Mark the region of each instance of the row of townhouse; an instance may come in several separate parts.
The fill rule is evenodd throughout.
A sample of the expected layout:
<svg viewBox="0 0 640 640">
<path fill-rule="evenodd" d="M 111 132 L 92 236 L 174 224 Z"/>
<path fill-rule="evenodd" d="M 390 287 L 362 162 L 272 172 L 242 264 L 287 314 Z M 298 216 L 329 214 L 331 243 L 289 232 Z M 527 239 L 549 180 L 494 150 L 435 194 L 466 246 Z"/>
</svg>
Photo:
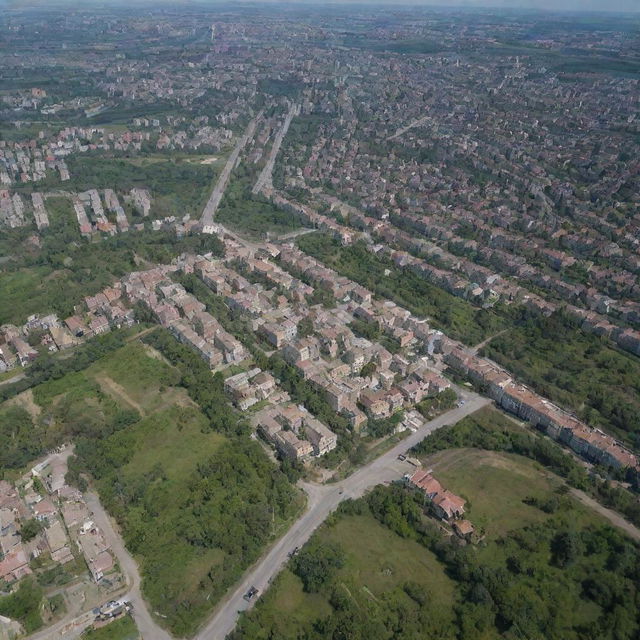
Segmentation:
<svg viewBox="0 0 640 640">
<path fill-rule="evenodd" d="M 607 318 L 606 314 L 616 314 L 632 324 L 640 324 L 640 307 L 637 303 L 617 301 L 598 293 L 593 287 L 577 286 L 545 274 L 527 264 L 521 256 L 506 254 L 495 248 L 457 238 L 448 230 L 430 221 L 429 217 L 406 214 L 397 214 L 408 227 L 435 239 L 460 240 L 464 244 L 475 243 L 473 249 L 483 254 L 483 261 L 497 265 L 508 274 L 522 280 L 529 280 L 539 288 L 551 290 L 564 301 L 582 302 L 586 309 L 571 303 L 559 304 L 548 300 L 503 277 L 491 269 L 449 252 L 434 244 L 420 240 L 387 223 L 354 210 L 350 216 L 350 223 L 360 230 L 368 232 L 386 244 L 368 246 L 369 251 L 387 253 L 398 267 L 405 268 L 454 295 L 482 304 L 491 303 L 499 299 L 509 302 L 523 301 L 528 307 L 548 316 L 561 307 L 580 324 L 585 332 L 608 337 L 626 351 L 640 356 L 640 331 L 617 323 Z M 558 262 L 570 266 L 572 258 L 561 252 L 547 248 L 539 250 L 554 265 Z M 421 255 L 430 256 L 430 261 L 422 259 Z M 400 246 L 403 250 L 394 250 L 391 246 Z"/>
<path fill-rule="evenodd" d="M 564 300 L 582 300 L 587 309 L 571 304 L 558 304 L 533 293 L 476 262 L 452 254 L 438 246 L 413 237 L 385 221 L 367 216 L 349 206 L 349 222 L 362 234 L 369 234 L 385 243 L 377 245 L 368 245 L 369 251 L 388 254 L 398 267 L 410 270 L 430 282 L 456 296 L 471 300 L 477 304 L 490 304 L 500 299 L 509 302 L 523 302 L 529 307 L 547 316 L 561 307 L 580 323 L 585 332 L 606 336 L 628 352 L 640 356 L 640 331 L 617 324 L 601 314 L 616 313 L 631 323 L 640 322 L 640 304 L 616 301 L 599 294 L 592 288 L 579 290 L 559 279 L 540 273 L 515 256 L 505 255 L 497 249 L 486 246 L 476 247 L 477 251 L 491 252 L 487 259 L 503 266 L 506 272 L 521 279 L 529 279 L 539 288 L 552 288 Z M 308 206 L 291 202 L 279 194 L 274 194 L 272 198 L 275 204 L 298 213 L 307 222 L 330 233 L 347 244 L 362 236 L 353 235 L 352 230 L 320 214 Z M 459 240 L 450 231 L 430 221 L 428 217 L 398 213 L 405 225 L 430 237 L 450 240 Z M 559 260 L 565 265 L 565 254 L 549 249 L 540 250 L 555 265 Z M 431 255 L 431 261 L 423 260 L 420 255 Z M 393 250 L 394 244 L 406 250 Z M 333 198 L 332 208 L 338 206 Z M 435 261 L 446 269 L 431 263 Z M 499 262 L 503 257 L 506 263 Z"/>
<path fill-rule="evenodd" d="M 563 410 L 514 381 L 509 374 L 490 361 L 475 356 L 467 352 L 459 345 L 447 339 L 441 334 L 437 336 L 422 333 L 424 342 L 435 339 L 434 349 L 447 349 L 445 360 L 449 365 L 479 382 L 487 385 L 490 396 L 506 409 L 527 420 L 542 427 L 553 437 L 566 444 L 579 454 L 592 461 L 611 466 L 639 469 L 637 457 L 619 442 L 599 430 L 590 428 Z M 306 256 L 296 249 L 289 248 L 282 251 L 280 257 L 281 262 L 292 265 L 295 269 L 312 277 L 326 277 L 331 275 L 331 270 L 321 266 L 313 259 Z M 627 330 L 624 334 L 628 336 L 634 332 Z"/>
<path fill-rule="evenodd" d="M 313 456 L 319 457 L 333 450 L 337 445 L 337 436 L 303 407 L 288 403 L 265 409 L 260 412 L 257 418 L 258 429 L 266 439 L 274 445 L 282 455 L 295 460 L 303 460 Z"/>
<path fill-rule="evenodd" d="M 158 268 L 145 272 L 136 272 L 127 276 L 124 283 L 129 299 L 133 302 L 140 302 L 150 309 L 159 323 L 168 329 L 179 341 L 195 350 L 212 369 L 222 364 L 229 364 L 242 361 L 247 357 L 247 352 L 241 343 L 221 326 L 217 319 L 207 312 L 204 304 L 188 293 L 181 285 L 173 283 L 168 276 L 171 270 Z"/>
<path fill-rule="evenodd" d="M 52 352 L 69 348 L 89 338 L 108 332 L 112 328 L 128 327 L 134 325 L 134 315 L 132 310 L 126 307 L 121 298 L 122 294 L 121 286 L 119 282 L 113 287 L 109 287 L 95 296 L 86 297 L 83 305 L 77 305 L 75 314 L 62 321 L 53 313 L 45 316 L 31 315 L 21 327 L 6 325 L 0 328 L 0 371 L 10 370 L 16 366 L 27 366 L 39 356 L 39 347 Z M 35 335 L 37 342 L 30 343 Z"/>
<path fill-rule="evenodd" d="M 504 409 L 542 429 L 551 437 L 565 444 L 588 461 L 617 468 L 628 468 L 640 472 L 640 464 L 636 456 L 617 440 L 597 429 L 591 428 L 573 416 L 529 389 L 513 380 L 509 373 L 491 361 L 471 354 L 460 346 L 455 346 L 446 352 L 444 360 L 453 369 L 486 388 L 488 395 Z"/>
<path fill-rule="evenodd" d="M 281 396 L 286 394 L 278 389 L 276 381 L 271 374 L 265 372 L 258 368 L 254 368 L 249 371 L 239 373 L 229 377 L 225 380 L 224 387 L 226 393 L 231 397 L 234 404 L 241 410 L 245 410 L 262 401 L 271 398 L 275 400 L 276 395 Z"/>
</svg>

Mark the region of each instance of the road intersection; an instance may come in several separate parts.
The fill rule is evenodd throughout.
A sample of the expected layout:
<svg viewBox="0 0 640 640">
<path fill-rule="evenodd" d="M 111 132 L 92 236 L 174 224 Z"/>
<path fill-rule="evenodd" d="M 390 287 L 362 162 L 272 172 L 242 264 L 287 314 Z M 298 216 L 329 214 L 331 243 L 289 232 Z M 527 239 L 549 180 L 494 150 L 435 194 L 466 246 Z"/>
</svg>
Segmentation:
<svg viewBox="0 0 640 640">
<path fill-rule="evenodd" d="M 490 403 L 488 399 L 466 390 L 460 390 L 460 397 L 463 404 L 427 423 L 385 453 L 340 482 L 324 485 L 305 483 L 300 484 L 309 497 L 306 511 L 254 566 L 248 571 L 232 593 L 220 605 L 210 622 L 195 636 L 194 640 L 222 640 L 235 628 L 240 612 L 251 608 L 256 599 L 248 603 L 243 596 L 253 585 L 262 594 L 286 563 L 292 550 L 305 544 L 314 532 L 344 499 L 358 498 L 377 485 L 397 480 L 416 469 L 408 461 L 397 458 L 434 431 L 448 424 L 453 424 Z"/>
</svg>

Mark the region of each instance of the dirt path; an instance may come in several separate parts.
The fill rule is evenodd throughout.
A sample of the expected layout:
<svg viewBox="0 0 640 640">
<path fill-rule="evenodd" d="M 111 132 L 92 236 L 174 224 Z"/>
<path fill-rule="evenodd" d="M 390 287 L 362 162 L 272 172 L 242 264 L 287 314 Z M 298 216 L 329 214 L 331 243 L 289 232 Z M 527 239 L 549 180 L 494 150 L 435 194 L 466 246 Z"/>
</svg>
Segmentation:
<svg viewBox="0 0 640 640">
<path fill-rule="evenodd" d="M 6 404 L 10 406 L 12 405 L 24 408 L 35 421 L 39 417 L 43 409 L 34 401 L 32 389 L 28 389 L 7 401 Z"/>
<path fill-rule="evenodd" d="M 602 505 L 593 498 L 578 489 L 571 488 L 570 493 L 586 506 L 594 510 L 605 518 L 616 527 L 624 531 L 635 540 L 640 542 L 640 529 L 627 521 L 618 513 Z"/>
<path fill-rule="evenodd" d="M 166 364 L 173 369 L 175 369 L 174 365 L 161 353 L 157 350 L 151 346 L 144 343 L 143 344 L 145 352 L 148 356 L 152 358 L 160 361 Z"/>
<path fill-rule="evenodd" d="M 475 356 L 479 351 L 493 340 L 501 335 L 502 335 L 508 331 L 508 329 L 505 329 L 490 337 L 489 337 L 475 346 L 470 350 Z"/>
<path fill-rule="evenodd" d="M 96 381 L 105 389 L 137 410 L 142 416 L 146 415 L 145 409 L 138 403 L 129 396 L 124 388 L 106 375 L 100 375 L 95 377 Z"/>
<path fill-rule="evenodd" d="M 0 386 L 2 386 L 12 384 L 21 380 L 25 378 L 27 374 L 23 373 L 19 373 L 14 376 L 10 378 L 0 381 Z"/>
<path fill-rule="evenodd" d="M 479 457 L 491 464 L 502 461 L 502 466 L 509 469 L 509 465 L 504 463 L 504 456 L 497 452 L 479 449 L 448 449 L 434 454 L 425 459 L 425 468 L 432 468 L 435 472 L 449 470 L 475 458 Z M 622 516 L 616 512 L 604 506 L 584 492 L 574 488 L 570 488 L 570 493 L 582 504 L 602 516 L 614 526 L 622 530 L 635 540 L 640 542 L 640 529 L 629 522 Z M 564 482 L 560 477 L 545 469 L 539 471 L 549 478 L 557 481 Z"/>
<path fill-rule="evenodd" d="M 157 329 L 157 326 L 153 326 L 148 328 L 125 339 L 125 342 L 129 343 L 130 342 L 141 339 L 142 338 Z M 151 265 L 154 266 L 156 265 Z"/>
</svg>

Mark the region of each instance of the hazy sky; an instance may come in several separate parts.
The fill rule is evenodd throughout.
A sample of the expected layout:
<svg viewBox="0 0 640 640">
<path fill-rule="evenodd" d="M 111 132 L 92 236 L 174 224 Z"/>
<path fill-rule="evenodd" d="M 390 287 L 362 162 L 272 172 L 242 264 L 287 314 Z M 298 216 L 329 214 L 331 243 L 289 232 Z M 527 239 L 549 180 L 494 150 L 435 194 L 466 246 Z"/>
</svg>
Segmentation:
<svg viewBox="0 0 640 640">
<path fill-rule="evenodd" d="M 288 4 L 343 5 L 354 4 L 417 5 L 447 7 L 462 7 L 520 8 L 557 11 L 559 10 L 584 11 L 631 12 L 640 13 L 640 0 L 262 0 L 264 3 L 283 2 Z M 0 0 L 0 6 L 10 6 L 14 7 L 71 4 L 86 6 L 105 4 L 123 4 L 123 0 Z M 206 0 L 132 0 L 131 5 L 134 6 L 143 2 L 152 5 L 176 4 L 207 3 Z M 214 4 L 260 4 L 261 0 L 207 0 Z"/>
<path fill-rule="evenodd" d="M 372 4 L 405 5 L 409 4 L 420 5 L 447 6 L 455 7 L 459 6 L 486 7 L 520 8 L 550 10 L 601 11 L 618 12 L 627 11 L 640 12 L 640 0 L 397 0 L 328 0 L 324 1 L 304 0 L 287 0 L 291 3 L 334 4 Z"/>
</svg>

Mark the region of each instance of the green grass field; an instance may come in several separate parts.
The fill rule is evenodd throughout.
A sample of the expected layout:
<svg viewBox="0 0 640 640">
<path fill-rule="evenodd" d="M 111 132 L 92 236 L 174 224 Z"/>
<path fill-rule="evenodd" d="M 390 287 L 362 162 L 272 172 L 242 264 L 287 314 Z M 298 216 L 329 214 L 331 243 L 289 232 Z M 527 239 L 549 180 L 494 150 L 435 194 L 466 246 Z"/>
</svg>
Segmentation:
<svg viewBox="0 0 640 640">
<path fill-rule="evenodd" d="M 158 619 L 178 636 L 190 636 L 222 595 L 262 552 L 266 543 L 282 531 L 304 504 L 301 496 L 257 444 L 245 436 L 223 434 L 180 385 L 181 375 L 158 351 L 136 339 L 98 359 L 86 368 L 43 383 L 7 401 L 0 409 L 0 419 L 5 416 L 28 442 L 27 434 L 40 439 L 40 445 L 31 456 L 25 451 L 25 463 L 43 449 L 64 441 L 73 441 L 76 447 L 71 471 L 77 482 L 82 480 L 80 472 L 90 475 L 105 507 L 118 520 L 125 542 L 140 564 L 145 596 L 162 617 Z M 215 383 L 207 369 L 203 385 Z"/>
<path fill-rule="evenodd" d="M 167 593 L 179 593 L 182 600 L 198 594 L 200 582 L 212 568 L 220 563 L 225 555 L 217 549 L 201 549 L 185 544 L 180 535 L 182 497 L 189 492 L 188 486 L 196 468 L 214 454 L 227 439 L 222 435 L 206 431 L 206 419 L 197 408 L 173 406 L 156 412 L 111 438 L 106 451 L 119 445 L 127 448 L 126 464 L 118 467 L 116 476 L 108 472 L 97 482 L 99 492 L 111 510 L 124 525 L 125 539 L 132 540 L 136 534 L 144 535 L 144 541 L 136 548 L 136 555 L 144 576 L 153 571 L 154 579 L 145 579 L 144 590 L 156 606 L 161 605 Z M 139 496 L 140 504 L 122 505 L 117 495 L 118 486 Z M 150 530 L 140 522 L 141 509 L 147 509 L 155 518 L 155 525 Z M 144 526 L 144 534 L 137 527 Z"/>
<path fill-rule="evenodd" d="M 87 375 L 98 382 L 103 390 L 114 398 L 138 410 L 144 415 L 175 404 L 186 405 L 191 403 L 183 389 L 177 387 L 180 377 L 177 371 L 161 359 L 154 357 L 146 346 L 139 342 L 133 342 L 125 347 L 104 358 L 87 369 Z"/>
<path fill-rule="evenodd" d="M 0 273 L 0 298 L 4 301 L 0 308 L 0 324 L 19 322 L 24 322 L 27 316 L 47 308 L 49 295 L 47 288 L 48 284 L 46 277 L 52 272 L 46 267 L 38 267 Z M 28 297 L 24 292 L 29 292 Z"/>
<path fill-rule="evenodd" d="M 126 616 L 105 626 L 95 629 L 90 629 L 84 632 L 81 636 L 82 640 L 137 640 L 140 636 L 133 620 L 130 616 Z"/>
<path fill-rule="evenodd" d="M 429 595 L 434 607 L 448 613 L 444 615 L 450 619 L 455 585 L 448 577 L 434 554 L 413 540 L 401 538 L 368 514 L 344 516 L 334 526 L 324 525 L 316 534 L 319 541 L 337 544 L 343 548 L 346 558 L 344 567 L 338 571 L 334 580 L 337 587 L 358 609 L 365 609 L 385 601 L 392 593 L 410 605 L 409 597 L 398 592 L 406 582 L 414 582 Z M 327 593 L 308 593 L 304 591 L 302 581 L 290 569 L 285 569 L 278 577 L 251 617 L 261 627 L 269 630 L 270 635 L 259 635 L 260 638 L 290 639 L 304 637 L 314 621 L 330 616 L 333 610 Z"/>
<path fill-rule="evenodd" d="M 398 540 L 398 536 L 369 515 L 348 516 L 324 531 L 322 537 L 328 541 L 343 545 L 346 553 L 346 563 L 344 568 L 339 571 L 337 579 L 349 587 L 355 601 L 362 605 L 373 597 L 381 597 L 387 592 L 409 581 L 415 582 L 423 587 L 430 595 L 435 606 L 444 608 L 451 603 L 453 596 L 453 582 L 448 578 L 434 555 L 415 541 L 404 539 Z"/>
<path fill-rule="evenodd" d="M 487 539 L 494 540 L 517 528 L 546 521 L 550 517 L 539 509 L 524 502 L 525 498 L 534 498 L 540 501 L 550 499 L 563 483 L 561 479 L 545 470 L 537 463 L 517 455 L 472 449 L 455 449 L 437 453 L 425 460 L 425 467 L 433 469 L 434 474 L 445 487 L 467 500 L 467 512 L 465 516 L 486 533 Z M 601 517 L 572 500 L 571 516 L 577 526 L 605 523 Z"/>
<path fill-rule="evenodd" d="M 637 630 L 636 613 L 609 610 L 610 596 L 602 594 L 619 582 L 621 593 L 637 583 L 633 560 L 638 548 L 602 518 L 561 489 L 562 481 L 533 461 L 513 454 L 471 449 L 456 449 L 439 452 L 425 460 L 445 487 L 467 498 L 467 514 L 481 538 L 475 545 L 463 545 L 456 536 L 447 537 L 432 518 L 426 518 L 410 491 L 397 487 L 381 487 L 328 520 L 277 579 L 252 612 L 242 617 L 232 640 L 374 638 L 413 640 L 419 638 L 478 640 L 525 637 L 575 640 L 619 637 L 605 632 L 613 624 Z M 344 562 L 321 587 L 305 591 L 305 577 L 311 570 L 307 564 L 301 575 L 299 561 L 311 547 L 316 558 L 327 548 L 339 549 Z M 486 411 L 481 419 L 491 420 L 491 411 Z"/>
</svg>

